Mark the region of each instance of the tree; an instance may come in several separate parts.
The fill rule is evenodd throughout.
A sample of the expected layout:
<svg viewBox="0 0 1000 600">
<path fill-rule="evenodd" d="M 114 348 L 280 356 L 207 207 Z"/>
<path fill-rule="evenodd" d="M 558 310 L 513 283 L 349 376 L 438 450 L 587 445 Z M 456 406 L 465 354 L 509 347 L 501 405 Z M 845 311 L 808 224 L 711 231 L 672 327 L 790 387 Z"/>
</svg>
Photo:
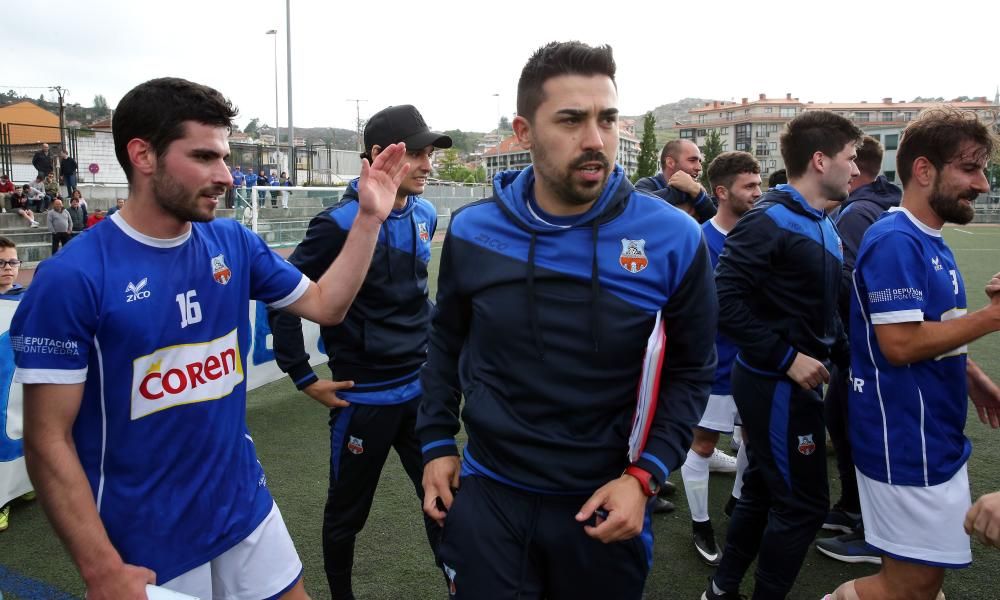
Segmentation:
<svg viewBox="0 0 1000 600">
<path fill-rule="evenodd" d="M 717 131 L 713 131 L 707 135 L 704 146 L 700 147 L 703 155 L 703 163 L 704 167 L 700 179 L 702 184 L 706 190 L 711 190 L 711 185 L 708 179 L 708 167 L 715 158 L 723 152 L 721 138 Z"/>
<path fill-rule="evenodd" d="M 249 123 L 245 126 L 243 131 L 248 135 L 256 137 L 258 133 L 259 123 L 259 118 L 255 118 L 251 119 Z"/>
<path fill-rule="evenodd" d="M 461 163 L 457 149 L 453 147 L 445 150 L 441 153 L 441 157 L 438 163 L 438 177 L 443 180 L 452 181 L 462 181 L 468 170 Z"/>
<path fill-rule="evenodd" d="M 498 134 L 502 136 L 504 132 L 509 131 L 513 131 L 511 124 L 509 120 L 506 116 L 501 116 L 499 121 L 499 125 Z"/>
<path fill-rule="evenodd" d="M 656 120 L 652 112 L 647 112 L 644 117 L 642 138 L 640 142 L 640 148 L 637 163 L 637 169 L 633 177 L 636 181 L 641 178 L 652 176 L 657 172 L 658 160 L 657 142 L 654 129 Z"/>
<path fill-rule="evenodd" d="M 99 94 L 94 97 L 94 107 L 97 113 L 97 114 L 101 115 L 109 113 L 109 109 L 108 104 L 106 98 L 102 95 Z"/>
</svg>

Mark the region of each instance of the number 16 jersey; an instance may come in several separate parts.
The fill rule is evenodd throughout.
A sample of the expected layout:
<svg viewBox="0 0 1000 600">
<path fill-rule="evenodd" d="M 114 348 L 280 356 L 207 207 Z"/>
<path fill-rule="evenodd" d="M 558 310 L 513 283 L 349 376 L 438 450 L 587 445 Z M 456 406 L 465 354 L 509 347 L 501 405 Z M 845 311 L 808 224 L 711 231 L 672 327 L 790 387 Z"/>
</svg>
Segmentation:
<svg viewBox="0 0 1000 600">
<path fill-rule="evenodd" d="M 273 502 L 246 423 L 246 359 L 251 337 L 248 303 L 252 297 L 281 309 L 303 295 L 310 282 L 239 223 L 226 219 L 193 224 L 188 233 L 170 240 L 153 239 L 131 228 L 118 212 L 42 263 L 11 323 L 11 336 L 16 366 L 15 381 L 23 383 L 84 384 L 83 398 L 73 429 L 73 439 L 108 535 L 126 563 L 151 567 L 162 583 L 221 554 L 251 533 L 269 512 Z"/>
</svg>

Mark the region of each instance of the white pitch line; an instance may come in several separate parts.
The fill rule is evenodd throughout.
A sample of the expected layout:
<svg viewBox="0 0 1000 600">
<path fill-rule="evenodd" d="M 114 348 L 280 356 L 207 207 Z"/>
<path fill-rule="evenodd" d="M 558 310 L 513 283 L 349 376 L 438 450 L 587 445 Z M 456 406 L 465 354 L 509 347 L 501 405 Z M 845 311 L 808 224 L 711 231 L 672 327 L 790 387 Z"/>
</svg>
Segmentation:
<svg viewBox="0 0 1000 600">
<path fill-rule="evenodd" d="M 954 231 L 970 235 L 974 235 L 973 232 L 968 231 L 956 228 L 954 228 Z"/>
</svg>

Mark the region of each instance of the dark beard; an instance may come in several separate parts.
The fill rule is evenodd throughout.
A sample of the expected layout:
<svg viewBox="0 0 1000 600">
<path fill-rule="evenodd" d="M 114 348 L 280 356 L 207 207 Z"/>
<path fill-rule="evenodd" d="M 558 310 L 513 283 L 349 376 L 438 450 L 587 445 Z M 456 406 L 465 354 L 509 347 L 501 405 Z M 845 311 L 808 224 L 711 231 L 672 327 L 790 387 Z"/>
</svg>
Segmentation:
<svg viewBox="0 0 1000 600">
<path fill-rule="evenodd" d="M 957 194 L 950 197 L 942 194 L 936 183 L 929 199 L 929 205 L 940 218 L 946 222 L 960 225 L 964 225 L 970 222 L 974 219 L 975 213 L 972 203 L 976 195 L 970 197 L 970 193 L 962 194 Z M 963 199 L 969 200 L 969 205 L 964 205 L 959 201 Z"/>
<path fill-rule="evenodd" d="M 555 177 L 549 177 L 549 174 L 536 169 L 538 164 L 546 164 L 547 155 L 543 148 L 539 147 L 535 149 L 536 176 L 543 178 L 552 191 L 563 201 L 574 206 L 582 206 L 596 201 L 604 190 L 611 173 L 609 161 L 603 153 L 595 151 L 586 152 L 573 161 L 565 172 L 557 173 Z M 605 176 L 598 185 L 580 190 L 574 187 L 571 181 L 572 174 L 579 166 L 589 162 L 599 162 L 605 170 Z"/>
<path fill-rule="evenodd" d="M 158 168 L 152 179 L 152 189 L 155 200 L 163 210 L 182 221 L 199 222 L 207 222 L 214 219 L 214 213 L 205 214 L 198 211 L 198 197 L 192 197 L 191 192 L 183 187 L 177 180 L 166 174 L 164 170 Z"/>
</svg>

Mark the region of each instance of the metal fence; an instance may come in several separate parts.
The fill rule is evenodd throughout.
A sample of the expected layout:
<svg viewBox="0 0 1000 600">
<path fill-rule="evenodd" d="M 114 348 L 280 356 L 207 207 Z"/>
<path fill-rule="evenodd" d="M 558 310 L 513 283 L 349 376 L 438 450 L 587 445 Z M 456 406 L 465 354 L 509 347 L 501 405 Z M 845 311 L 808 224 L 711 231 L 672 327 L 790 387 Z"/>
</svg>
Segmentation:
<svg viewBox="0 0 1000 600">
<path fill-rule="evenodd" d="M 126 183 L 125 175 L 115 156 L 113 139 L 110 131 L 70 128 L 63 130 L 57 127 L 15 123 L 0 123 L 0 171 L 9 173 L 13 181 L 20 183 L 28 182 L 35 177 L 36 171 L 32 164 L 32 158 L 45 142 L 49 144 L 49 155 L 57 172 L 60 167 L 58 157 L 63 148 L 75 159 L 79 166 L 78 180 L 82 183 L 115 184 Z M 96 165 L 96 173 L 91 172 L 91 165 Z"/>
</svg>

